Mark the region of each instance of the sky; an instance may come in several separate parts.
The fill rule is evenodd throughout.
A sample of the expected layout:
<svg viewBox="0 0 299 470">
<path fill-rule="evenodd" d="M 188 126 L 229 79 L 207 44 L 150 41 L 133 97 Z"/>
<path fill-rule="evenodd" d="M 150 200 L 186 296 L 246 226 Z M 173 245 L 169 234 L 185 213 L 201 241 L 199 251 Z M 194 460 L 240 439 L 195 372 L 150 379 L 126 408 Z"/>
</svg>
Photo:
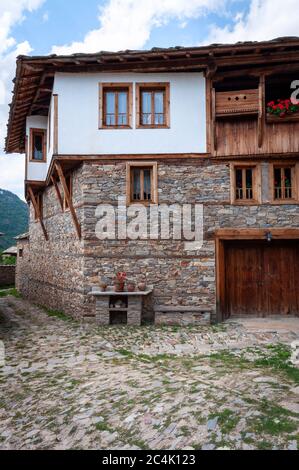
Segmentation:
<svg viewBox="0 0 299 470">
<path fill-rule="evenodd" d="M 284 36 L 299 36 L 299 0 L 67 0 L 0 0 L 0 188 L 9 190 L 24 199 L 24 155 L 6 155 L 3 150 L 9 109 L 8 105 L 11 101 L 12 81 L 15 75 L 15 67 L 16 57 L 21 54 L 31 55 L 66 54 L 81 52 L 114 51 L 128 49 L 149 49 L 153 47 L 194 46 L 215 43 L 231 43 L 250 40 L 267 40 Z"/>
</svg>

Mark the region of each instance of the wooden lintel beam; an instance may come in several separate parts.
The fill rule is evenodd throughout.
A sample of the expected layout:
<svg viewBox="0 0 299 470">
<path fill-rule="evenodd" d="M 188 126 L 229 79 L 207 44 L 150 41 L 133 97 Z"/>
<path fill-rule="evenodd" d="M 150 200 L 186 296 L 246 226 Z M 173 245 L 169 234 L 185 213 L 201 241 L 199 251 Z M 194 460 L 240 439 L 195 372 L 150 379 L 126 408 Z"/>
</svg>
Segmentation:
<svg viewBox="0 0 299 470">
<path fill-rule="evenodd" d="M 61 183 L 63 188 L 64 194 L 64 196 L 66 200 L 71 213 L 72 217 L 78 237 L 80 240 L 81 238 L 81 227 L 78 220 L 70 195 L 65 178 L 61 165 L 59 162 L 55 162 L 55 168 L 59 177 Z"/>
<path fill-rule="evenodd" d="M 29 195 L 34 207 L 35 212 L 40 223 L 46 241 L 48 241 L 48 236 L 40 211 L 31 186 L 28 186 L 28 191 Z"/>
<path fill-rule="evenodd" d="M 53 184 L 58 200 L 60 204 L 60 206 L 63 212 L 63 201 L 56 179 L 52 176 L 51 175 L 51 180 Z"/>
</svg>

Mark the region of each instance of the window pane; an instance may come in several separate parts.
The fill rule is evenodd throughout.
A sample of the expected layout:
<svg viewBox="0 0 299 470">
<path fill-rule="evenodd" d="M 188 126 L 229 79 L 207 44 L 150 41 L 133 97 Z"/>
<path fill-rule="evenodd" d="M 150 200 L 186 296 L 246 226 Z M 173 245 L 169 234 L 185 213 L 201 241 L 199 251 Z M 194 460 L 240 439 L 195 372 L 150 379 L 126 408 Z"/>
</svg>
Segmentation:
<svg viewBox="0 0 299 470">
<path fill-rule="evenodd" d="M 106 105 L 105 114 L 106 120 L 105 124 L 109 126 L 110 125 L 115 125 L 115 92 L 106 92 Z"/>
<path fill-rule="evenodd" d="M 285 194 L 285 198 L 290 199 L 288 198 L 292 198 L 292 173 L 291 168 L 285 168 L 284 171 L 284 176 Z"/>
<path fill-rule="evenodd" d="M 127 125 L 127 92 L 119 92 L 118 95 L 118 125 Z"/>
<path fill-rule="evenodd" d="M 41 161 L 42 159 L 43 161 L 43 136 L 40 134 L 35 134 L 33 137 L 33 159 Z"/>
<path fill-rule="evenodd" d="M 242 169 L 236 169 L 236 199 L 243 199 L 242 179 Z"/>
<path fill-rule="evenodd" d="M 140 169 L 135 168 L 133 171 L 133 200 L 139 200 L 141 199 L 140 194 Z"/>
<path fill-rule="evenodd" d="M 151 123 L 151 99 L 152 95 L 151 92 L 147 92 L 143 91 L 141 94 L 141 123 L 144 125 L 150 125 Z"/>
<path fill-rule="evenodd" d="M 162 92 L 156 92 L 154 93 L 155 113 L 155 124 L 158 125 L 163 125 L 164 123 L 164 93 Z"/>
<path fill-rule="evenodd" d="M 151 200 L 151 173 L 150 169 L 144 169 L 144 200 Z"/>
<path fill-rule="evenodd" d="M 253 195 L 252 174 L 253 170 L 249 168 L 250 169 L 246 169 L 246 199 L 253 199 Z"/>
<path fill-rule="evenodd" d="M 281 173 L 281 169 L 279 168 L 275 168 L 274 171 L 274 198 L 279 199 L 283 198 L 282 197 L 282 186 Z"/>
</svg>

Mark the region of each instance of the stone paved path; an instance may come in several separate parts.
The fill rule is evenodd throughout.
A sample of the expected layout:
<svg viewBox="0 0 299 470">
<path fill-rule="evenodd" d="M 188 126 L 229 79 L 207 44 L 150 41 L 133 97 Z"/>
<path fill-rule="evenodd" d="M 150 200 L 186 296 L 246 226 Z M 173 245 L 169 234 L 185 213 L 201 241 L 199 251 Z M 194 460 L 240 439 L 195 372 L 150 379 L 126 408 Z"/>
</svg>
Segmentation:
<svg viewBox="0 0 299 470">
<path fill-rule="evenodd" d="M 246 327 L 246 322 L 234 322 L 212 327 L 152 327 L 132 328 L 122 327 L 100 328 L 93 325 L 83 325 L 53 316 L 21 299 L 8 297 L 0 299 L 0 338 L 5 344 L 5 364 L 0 370 L 0 449 L 223 449 L 297 449 L 299 413 L 298 404 L 298 370 L 291 366 L 288 361 L 290 343 L 298 338 L 298 319 L 279 328 Z"/>
</svg>

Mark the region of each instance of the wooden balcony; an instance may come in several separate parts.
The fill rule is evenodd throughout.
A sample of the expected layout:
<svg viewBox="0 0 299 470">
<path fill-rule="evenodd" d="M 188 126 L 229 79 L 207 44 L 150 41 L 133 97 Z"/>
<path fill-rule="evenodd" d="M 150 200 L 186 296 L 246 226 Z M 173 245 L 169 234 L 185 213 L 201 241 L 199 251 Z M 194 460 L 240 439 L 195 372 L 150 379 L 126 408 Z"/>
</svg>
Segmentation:
<svg viewBox="0 0 299 470">
<path fill-rule="evenodd" d="M 216 118 L 220 118 L 232 116 L 253 115 L 257 115 L 259 111 L 259 89 L 248 89 L 250 90 L 235 91 L 215 92 L 215 112 Z"/>
</svg>

